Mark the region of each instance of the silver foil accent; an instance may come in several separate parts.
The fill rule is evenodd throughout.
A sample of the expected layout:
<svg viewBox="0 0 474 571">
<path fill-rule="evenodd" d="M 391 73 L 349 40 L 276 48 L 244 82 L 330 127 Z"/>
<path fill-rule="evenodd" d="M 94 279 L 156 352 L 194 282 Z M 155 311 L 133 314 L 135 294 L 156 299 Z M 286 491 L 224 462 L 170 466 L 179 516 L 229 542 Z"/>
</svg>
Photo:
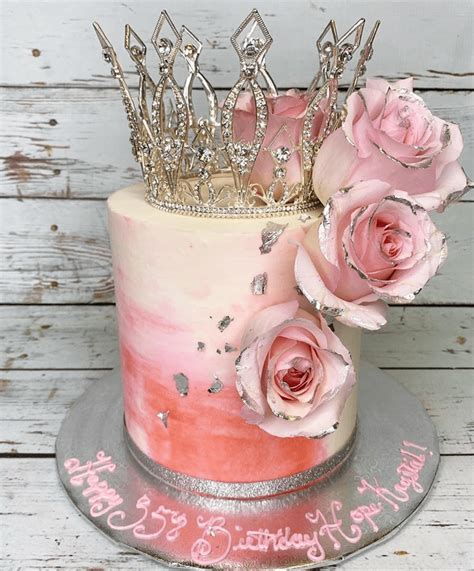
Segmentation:
<svg viewBox="0 0 474 571">
<path fill-rule="evenodd" d="M 268 276 L 266 272 L 256 275 L 252 280 L 250 285 L 253 295 L 262 295 L 266 293 L 266 289 L 268 284 Z"/>
<path fill-rule="evenodd" d="M 205 349 L 205 343 L 201 341 L 198 341 L 197 346 L 197 350 L 201 352 L 203 352 Z"/>
<path fill-rule="evenodd" d="M 306 213 L 304 213 L 299 216 L 298 220 L 304 223 L 308 222 L 312 217 L 312 216 Z"/>
<path fill-rule="evenodd" d="M 333 426 L 328 429 L 320 434 L 314 437 L 309 437 L 310 439 L 314 439 L 316 440 L 321 439 L 329 435 L 330 434 L 334 433 L 337 429 L 339 425 L 339 422 L 336 422 Z"/>
<path fill-rule="evenodd" d="M 243 483 L 232 483 L 209 480 L 194 477 L 170 469 L 152 460 L 138 448 L 129 435 L 124 424 L 124 435 L 125 441 L 132 455 L 139 464 L 151 474 L 167 484 L 180 490 L 192 492 L 196 494 L 218 498 L 237 499 L 243 499 L 262 498 L 272 496 L 306 487 L 327 473 L 333 471 L 349 458 L 356 439 L 357 425 L 346 445 L 339 451 L 324 462 L 309 469 L 287 477 L 257 482 Z"/>
<path fill-rule="evenodd" d="M 174 380 L 178 391 L 181 396 L 187 396 L 189 392 L 189 380 L 187 376 L 182 373 L 179 373 L 174 375 Z"/>
<path fill-rule="evenodd" d="M 325 318 L 328 319 L 336 318 L 343 314 L 344 310 L 342 308 L 332 307 L 323 304 L 318 300 L 312 297 L 308 292 L 299 282 L 295 289 L 300 294 L 304 295 L 314 309 L 318 312 L 322 313 Z"/>
<path fill-rule="evenodd" d="M 224 348 L 226 353 L 234 352 L 237 351 L 237 348 L 233 346 L 228 343 L 226 343 Z"/>
<path fill-rule="evenodd" d="M 159 411 L 156 416 L 161 420 L 165 428 L 168 428 L 168 423 L 169 411 Z"/>
<path fill-rule="evenodd" d="M 224 386 L 221 380 L 215 375 L 214 380 L 211 386 L 209 387 L 208 392 L 212 394 L 218 393 L 222 390 Z"/>
<path fill-rule="evenodd" d="M 277 242 L 281 235 L 284 231 L 288 224 L 284 224 L 284 225 L 269 221 L 263 229 L 261 234 L 262 244 L 259 249 L 260 249 L 261 254 L 267 254 L 271 252 L 272 248 Z"/>
<path fill-rule="evenodd" d="M 218 323 L 218 329 L 222 332 L 227 328 L 234 319 L 227 315 L 221 319 Z"/>
</svg>

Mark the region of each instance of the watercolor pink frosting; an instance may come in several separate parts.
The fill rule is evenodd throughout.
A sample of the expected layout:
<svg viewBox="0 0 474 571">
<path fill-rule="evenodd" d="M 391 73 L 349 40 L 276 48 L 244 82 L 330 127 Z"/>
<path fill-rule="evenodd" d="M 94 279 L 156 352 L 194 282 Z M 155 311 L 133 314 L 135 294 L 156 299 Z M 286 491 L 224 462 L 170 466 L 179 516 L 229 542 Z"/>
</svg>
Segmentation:
<svg viewBox="0 0 474 571">
<path fill-rule="evenodd" d="M 169 468 L 192 476 L 226 482 L 252 482 L 288 476 L 310 468 L 326 460 L 346 445 L 355 427 L 357 407 L 357 390 L 352 391 L 335 432 L 322 439 L 276 437 L 243 420 L 241 416 L 242 402 L 236 389 L 236 361 L 243 335 L 254 315 L 269 306 L 296 300 L 304 307 L 307 302 L 297 291 L 294 273 L 294 261 L 298 242 L 302 241 L 306 230 L 320 212 L 311 212 L 311 218 L 292 215 L 272 219 L 284 230 L 266 254 L 262 252 L 262 231 L 269 222 L 265 219 L 204 219 L 165 213 L 150 206 L 143 200 L 144 186 L 138 185 L 115 193 L 108 199 L 109 223 L 113 258 L 124 393 L 125 418 L 128 431 L 135 444 L 153 460 Z M 360 331 L 337 324 L 337 332 L 350 352 L 354 362 L 358 362 Z"/>
</svg>

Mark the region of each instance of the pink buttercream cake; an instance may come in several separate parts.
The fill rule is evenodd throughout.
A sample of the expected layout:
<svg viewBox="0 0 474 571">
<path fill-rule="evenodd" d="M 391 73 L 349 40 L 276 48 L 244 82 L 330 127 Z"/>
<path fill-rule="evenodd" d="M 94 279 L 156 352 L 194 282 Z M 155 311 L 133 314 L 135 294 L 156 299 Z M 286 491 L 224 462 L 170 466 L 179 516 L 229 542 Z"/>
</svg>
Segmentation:
<svg viewBox="0 0 474 571">
<path fill-rule="evenodd" d="M 355 429 L 358 392 L 354 389 L 347 402 L 336 431 L 322 439 L 276 437 L 243 420 L 241 413 L 243 405 L 235 386 L 236 376 L 235 363 L 243 333 L 256 313 L 263 308 L 295 299 L 304 307 L 304 298 L 297 292 L 293 268 L 297 242 L 302 240 L 305 230 L 319 215 L 319 211 L 277 217 L 271 220 L 285 228 L 267 253 L 262 253 L 262 232 L 268 223 L 266 218 L 240 219 L 198 218 L 169 213 L 154 208 L 145 202 L 143 184 L 115 192 L 108 200 L 110 237 L 112 247 L 121 354 L 126 429 L 137 448 L 150 459 L 164 467 L 190 476 L 224 482 L 258 482 L 297 474 L 325 461 L 347 445 Z M 336 331 L 358 364 L 360 331 L 337 324 Z"/>
</svg>

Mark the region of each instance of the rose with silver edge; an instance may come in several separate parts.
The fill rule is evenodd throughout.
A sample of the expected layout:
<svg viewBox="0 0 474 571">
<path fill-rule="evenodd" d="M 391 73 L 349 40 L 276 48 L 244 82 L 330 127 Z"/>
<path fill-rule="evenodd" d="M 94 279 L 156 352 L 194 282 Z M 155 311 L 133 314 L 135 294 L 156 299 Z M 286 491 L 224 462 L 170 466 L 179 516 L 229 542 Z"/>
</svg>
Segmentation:
<svg viewBox="0 0 474 571">
<path fill-rule="evenodd" d="M 350 353 L 320 315 L 312 315 L 300 309 L 296 300 L 265 308 L 255 316 L 242 341 L 243 350 L 236 362 L 237 374 L 236 387 L 245 406 L 241 413 L 247 422 L 258 425 L 262 430 L 279 437 L 300 437 L 321 438 L 336 430 L 343 409 L 356 381 Z"/>
<path fill-rule="evenodd" d="M 321 221 L 311 226 L 298 250 L 295 263 L 295 278 L 300 289 L 316 310 L 331 315 L 346 325 L 378 330 L 386 322 L 384 301 L 394 303 L 405 303 L 413 301 L 414 297 L 436 273 L 447 255 L 446 238 L 434 225 L 426 211 L 411 197 L 405 192 L 394 189 L 387 183 L 375 179 L 338 192 L 331 197 L 325 207 Z"/>
<path fill-rule="evenodd" d="M 390 183 L 393 187 L 411 194 L 427 210 L 437 209 L 441 210 L 450 203 L 459 199 L 469 188 L 466 176 L 458 160 L 463 148 L 463 142 L 459 127 L 432 114 L 421 97 L 413 92 L 413 78 L 408 78 L 392 84 L 380 79 L 368 79 L 365 87 L 354 93 L 347 100 L 342 126 L 330 135 L 324 142 L 315 159 L 313 171 L 313 184 L 316 195 L 324 203 L 339 189 L 364 180 L 379 179 Z"/>
</svg>

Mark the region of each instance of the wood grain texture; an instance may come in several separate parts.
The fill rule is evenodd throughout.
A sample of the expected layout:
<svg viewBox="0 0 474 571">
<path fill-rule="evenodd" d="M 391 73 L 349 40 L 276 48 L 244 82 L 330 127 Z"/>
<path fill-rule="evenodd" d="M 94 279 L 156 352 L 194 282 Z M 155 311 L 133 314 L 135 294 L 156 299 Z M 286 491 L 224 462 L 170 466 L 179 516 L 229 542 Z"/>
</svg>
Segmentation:
<svg viewBox="0 0 474 571">
<path fill-rule="evenodd" d="M 165 0 L 157 4 L 151 0 L 78 2 L 68 3 L 57 1 L 41 2 L 8 0 L 3 2 L 3 18 L 8 24 L 4 29 L 4 65 L 0 74 L 0 84 L 45 85 L 60 84 L 109 86 L 113 84 L 108 68 L 102 60 L 99 46 L 91 25 L 93 20 L 98 21 L 115 46 L 126 70 L 131 69 L 128 56 L 123 49 L 123 25 L 128 22 L 145 41 L 150 38 L 161 9 L 167 9 L 178 28 L 184 23 L 204 42 L 204 49 L 201 58 L 201 67 L 215 87 L 227 87 L 235 83 L 238 75 L 238 59 L 230 43 L 230 36 L 255 5 L 255 0 L 230 1 L 218 9 L 214 0 L 201 0 L 198 9 L 192 0 Z M 444 2 L 431 2 L 427 11 L 425 2 L 398 1 L 396 10 L 391 2 L 379 2 L 375 5 L 371 0 L 297 0 L 289 1 L 259 0 L 258 8 L 275 40 L 267 57 L 268 65 L 278 84 L 284 86 L 308 86 L 317 67 L 316 39 L 331 17 L 335 18 L 341 33 L 361 17 L 367 17 L 369 27 L 378 17 L 383 23 L 377 40 L 375 54 L 370 64 L 370 75 L 398 78 L 411 74 L 417 77 L 420 87 L 455 88 L 471 88 L 473 75 L 472 58 L 471 12 L 468 0 L 456 0 L 449 6 Z"/>
<path fill-rule="evenodd" d="M 50 569 L 54 568 L 79 570 L 132 569 L 164 569 L 150 561 L 108 541 L 81 517 L 66 499 L 58 481 L 53 459 L 1 459 L 0 466 L 4 482 L 0 491 L 0 504 L 4 538 L 3 563 L 8 569 Z M 418 571 L 426 569 L 453 570 L 466 570 L 472 551 L 472 515 L 470 511 L 474 497 L 472 474 L 474 470 L 474 458 L 470 457 L 442 458 L 437 484 L 426 505 L 401 532 L 385 543 L 337 567 L 343 571 L 370 570 L 402 570 Z M 26 533 L 29 541 L 24 541 Z"/>
<path fill-rule="evenodd" d="M 94 382 L 98 382 L 108 372 L 101 370 L 90 370 L 86 371 L 4 371 L 0 373 L 0 453 L 18 454 L 54 454 L 54 443 L 62 421 L 67 411 L 76 399 Z M 421 401 L 434 422 L 439 436 L 441 454 L 468 454 L 472 452 L 472 442 L 474 438 L 474 428 L 472 424 L 472 412 L 474 404 L 474 387 L 472 383 L 472 371 L 458 370 L 437 371 L 425 370 L 412 371 L 408 370 L 391 370 L 387 373 L 396 379 Z"/>
<path fill-rule="evenodd" d="M 113 302 L 113 283 L 111 272 L 110 252 L 106 224 L 106 205 L 104 201 L 81 200 L 39 199 L 18 200 L 14 199 L 0 199 L 0 240 L 2 253 L 0 257 L 0 302 L 5 303 L 84 303 Z M 474 221 L 474 203 L 452 205 L 443 215 L 434 214 L 435 223 L 448 235 L 449 256 L 439 275 L 435 277 L 415 300 L 415 304 L 425 303 L 465 304 L 474 302 L 474 293 L 470 279 L 474 270 L 473 240 L 472 229 Z"/>
<path fill-rule="evenodd" d="M 0 369 L 66 369 L 111 368 L 117 363 L 117 345 L 115 319 L 115 308 L 111 306 L 44 306 L 0 306 L 0 328 L 3 333 L 0 340 L 4 349 L 0 357 Z M 404 368 L 422 367 L 427 368 L 472 367 L 474 309 L 462 307 L 414 307 L 391 307 L 388 325 L 379 332 L 364 333 L 363 354 L 367 360 L 379 367 Z"/>
<path fill-rule="evenodd" d="M 14 199 L 2 199 L 0 203 L 2 223 L 0 233 L 3 254 L 0 261 L 0 298 L 2 302 L 27 303 L 82 303 L 111 301 L 113 297 L 113 287 L 105 201 L 50 200 L 32 199 L 21 201 Z"/>
<path fill-rule="evenodd" d="M 140 170 L 131 157 L 128 129 L 118 89 L 30 89 L 10 88 L 0 90 L 0 111 L 3 122 L 3 128 L 0 134 L 0 196 L 79 198 L 105 198 L 113 191 L 141 180 Z M 461 125 L 465 147 L 461 161 L 467 173 L 474 178 L 474 95 L 470 92 L 445 92 L 427 91 L 422 94 L 427 104 L 436 115 Z M 225 92 L 220 91 L 219 100 L 224 100 Z M 198 96 L 196 104 L 197 109 L 201 100 Z"/>
<path fill-rule="evenodd" d="M 97 382 L 109 372 L 102 370 L 88 370 L 86 371 L 1 371 L 0 379 L 0 453 L 17 454 L 53 454 L 55 441 L 66 412 L 72 405 L 93 382 Z"/>
</svg>

